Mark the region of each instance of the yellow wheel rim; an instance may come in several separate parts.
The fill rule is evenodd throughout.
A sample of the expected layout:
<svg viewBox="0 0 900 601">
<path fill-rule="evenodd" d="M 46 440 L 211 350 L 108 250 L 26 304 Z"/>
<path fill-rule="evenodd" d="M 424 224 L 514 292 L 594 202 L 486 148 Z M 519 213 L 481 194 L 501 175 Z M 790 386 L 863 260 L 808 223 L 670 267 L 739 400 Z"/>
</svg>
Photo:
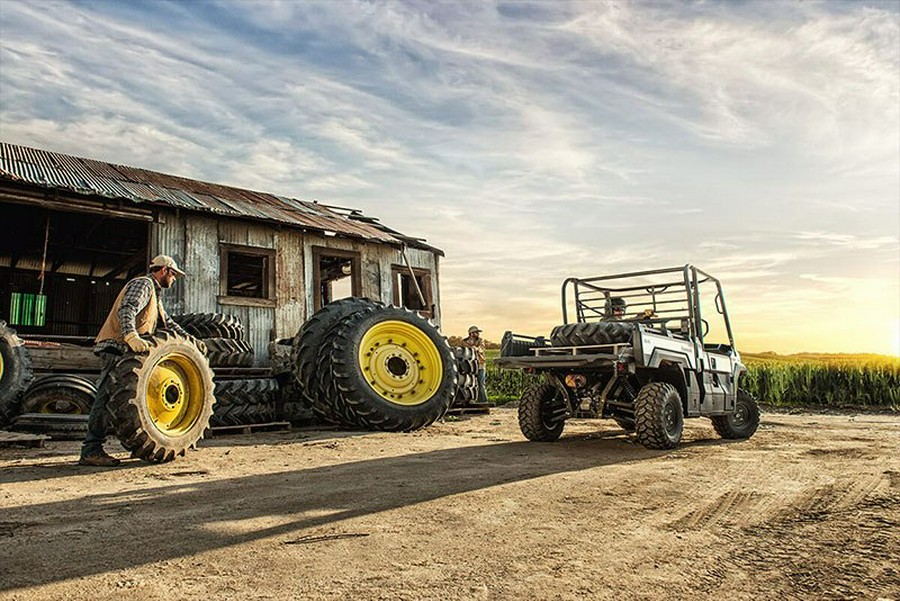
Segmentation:
<svg viewBox="0 0 900 601">
<path fill-rule="evenodd" d="M 402 321 L 391 320 L 377 323 L 364 334 L 359 349 L 359 365 L 369 385 L 383 398 L 398 405 L 411 406 L 420 404 L 431 398 L 440 386 L 443 376 L 443 366 L 439 350 L 425 332 L 413 325 Z"/>
<path fill-rule="evenodd" d="M 146 391 L 146 402 L 150 418 L 156 428 L 166 435 L 175 436 L 185 433 L 195 424 L 201 413 L 206 395 L 200 370 L 190 358 L 179 353 L 171 353 L 163 356 L 150 373 Z"/>
<path fill-rule="evenodd" d="M 0 354 L 0 380 L 1 382 L 3 377 L 4 371 L 4 362 L 3 357 L 1 352 Z"/>
</svg>

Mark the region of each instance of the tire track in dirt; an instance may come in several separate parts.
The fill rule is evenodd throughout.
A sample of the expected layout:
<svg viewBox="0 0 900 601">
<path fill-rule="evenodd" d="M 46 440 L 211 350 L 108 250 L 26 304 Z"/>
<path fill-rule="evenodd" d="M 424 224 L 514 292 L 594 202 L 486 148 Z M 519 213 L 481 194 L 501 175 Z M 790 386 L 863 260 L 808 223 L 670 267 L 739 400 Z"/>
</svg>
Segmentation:
<svg viewBox="0 0 900 601">
<path fill-rule="evenodd" d="M 763 597 L 766 590 L 787 591 L 799 596 L 822 599 L 873 598 L 895 598 L 900 588 L 900 570 L 896 566 L 896 557 L 900 556 L 900 489 L 895 472 L 887 471 L 880 474 L 868 474 L 817 487 L 797 496 L 786 506 L 776 510 L 772 518 L 725 532 L 731 559 L 728 567 L 709 566 L 698 575 L 698 589 L 710 592 L 721 589 L 723 581 L 736 573 L 742 573 L 754 583 Z M 680 525 L 717 529 L 737 525 L 737 521 L 727 519 L 735 509 L 752 509 L 752 503 L 742 506 L 740 496 L 730 491 L 703 509 L 675 522 Z"/>
</svg>

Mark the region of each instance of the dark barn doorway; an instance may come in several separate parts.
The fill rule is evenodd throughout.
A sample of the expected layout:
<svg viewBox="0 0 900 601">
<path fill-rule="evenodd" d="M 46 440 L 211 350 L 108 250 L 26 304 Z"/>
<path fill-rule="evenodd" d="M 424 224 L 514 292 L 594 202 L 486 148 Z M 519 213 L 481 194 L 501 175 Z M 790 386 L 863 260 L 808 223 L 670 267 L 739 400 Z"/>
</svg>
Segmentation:
<svg viewBox="0 0 900 601">
<path fill-rule="evenodd" d="M 0 318 L 6 321 L 20 333 L 26 335 L 87 337 L 96 335 L 117 295 L 127 280 L 145 272 L 149 260 L 148 249 L 149 226 L 147 222 L 97 214 L 57 211 L 27 205 L 0 203 L 0 303 Z"/>
</svg>

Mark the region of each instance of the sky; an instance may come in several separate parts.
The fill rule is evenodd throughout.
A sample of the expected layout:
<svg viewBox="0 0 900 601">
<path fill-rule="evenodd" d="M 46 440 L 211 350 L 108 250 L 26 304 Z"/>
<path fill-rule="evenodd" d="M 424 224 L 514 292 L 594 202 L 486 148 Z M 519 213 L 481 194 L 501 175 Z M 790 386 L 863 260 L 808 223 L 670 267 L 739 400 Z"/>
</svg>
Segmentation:
<svg viewBox="0 0 900 601">
<path fill-rule="evenodd" d="M 567 278 L 694 264 L 721 279 L 739 351 L 900 353 L 900 1 L 566 2 L 296 1 L 72 2 L 0 0 L 0 140 L 361 210 L 407 234 L 425 238 L 446 253 L 439 270 L 443 330 L 449 336 L 478 324 L 492 341 L 506 330 L 545 336 L 560 320 L 560 284 Z"/>
</svg>

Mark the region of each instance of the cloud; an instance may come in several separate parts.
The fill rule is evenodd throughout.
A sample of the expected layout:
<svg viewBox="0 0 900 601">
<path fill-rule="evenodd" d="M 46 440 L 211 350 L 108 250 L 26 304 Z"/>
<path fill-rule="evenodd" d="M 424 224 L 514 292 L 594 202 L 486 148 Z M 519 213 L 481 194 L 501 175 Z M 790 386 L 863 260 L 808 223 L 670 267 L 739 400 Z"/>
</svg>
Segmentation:
<svg viewBox="0 0 900 601">
<path fill-rule="evenodd" d="M 0 15 L 0 135 L 4 140 L 286 195 L 357 207 L 403 232 L 422 237 L 448 252 L 441 269 L 445 322 L 456 329 L 478 320 L 493 337 L 506 328 L 540 330 L 558 319 L 559 283 L 567 277 L 694 263 L 726 280 L 735 311 L 787 323 L 804 303 L 832 306 L 828 282 L 799 275 L 896 280 L 900 211 L 900 19 L 891 4 L 548 3 L 300 2 L 86 3 L 35 3 L 6 0 Z M 874 311 L 895 311 L 898 302 L 889 289 L 869 306 Z M 760 295 L 779 299 L 777 316 Z"/>
</svg>

